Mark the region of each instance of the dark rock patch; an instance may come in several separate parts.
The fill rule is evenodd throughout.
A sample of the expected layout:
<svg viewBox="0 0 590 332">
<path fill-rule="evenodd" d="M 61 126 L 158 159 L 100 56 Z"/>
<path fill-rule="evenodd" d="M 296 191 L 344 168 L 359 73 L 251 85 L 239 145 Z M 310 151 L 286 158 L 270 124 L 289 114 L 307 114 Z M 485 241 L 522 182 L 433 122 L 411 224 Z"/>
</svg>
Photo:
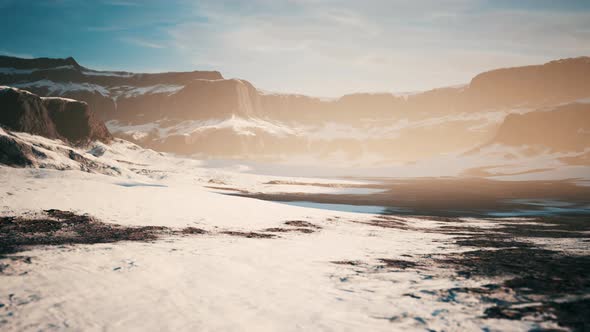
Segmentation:
<svg viewBox="0 0 590 332">
<path fill-rule="evenodd" d="M 314 232 L 314 230 L 307 228 L 283 228 L 275 227 L 273 228 L 269 228 L 262 230 L 265 232 L 272 232 L 279 233 L 284 232 L 297 232 L 309 234 Z"/>
<path fill-rule="evenodd" d="M 484 317 L 510 319 L 549 320 L 576 331 L 584 331 L 590 328 L 590 299 L 576 300 L 576 298 L 585 297 L 590 294 L 590 256 L 545 249 L 524 240 L 535 237 L 583 240 L 589 236 L 590 225 L 585 218 L 562 218 L 540 218 L 522 224 L 517 221 L 499 220 L 500 227 L 493 229 L 469 230 L 454 242 L 461 246 L 476 248 L 475 250 L 434 258 L 434 263 L 456 271 L 457 275 L 462 278 L 493 277 L 506 277 L 505 281 L 497 285 L 488 285 L 482 289 L 468 288 L 447 290 L 448 294 L 441 296 L 441 300 L 453 300 L 455 295 L 462 292 L 478 296 L 485 302 L 494 303 L 484 313 Z M 509 301 L 504 296 L 508 293 L 514 294 L 514 298 Z"/>
<path fill-rule="evenodd" d="M 362 262 L 360 261 L 347 260 L 343 260 L 341 261 L 332 261 L 331 263 L 339 265 L 357 266 L 362 264 Z"/>
<path fill-rule="evenodd" d="M 475 297 L 482 303 L 490 304 L 481 317 L 492 318 L 537 321 L 552 321 L 563 327 L 578 331 L 590 331 L 590 299 L 590 255 L 558 250 L 550 250 L 531 241 L 538 238 L 563 240 L 568 239 L 581 246 L 590 240 L 590 220 L 583 217 L 545 217 L 525 220 L 493 219 L 487 220 L 498 224 L 492 228 L 472 226 L 454 218 L 436 218 L 442 224 L 437 227 L 422 228 L 412 225 L 411 230 L 451 235 L 452 239 L 444 240 L 469 250 L 450 254 L 429 254 L 419 257 L 419 262 L 396 259 L 379 259 L 384 265 L 366 265 L 359 269 L 357 261 L 340 261 L 331 263 L 354 267 L 356 273 L 367 273 L 382 272 L 389 268 L 400 270 L 414 269 L 418 272 L 429 270 L 431 265 L 454 273 L 458 280 L 498 277 L 502 282 L 474 287 L 459 287 L 434 291 L 428 290 L 403 295 L 418 299 L 430 296 L 441 302 L 461 303 L 461 296 Z M 368 221 L 353 221 L 385 228 L 408 229 L 403 220 L 395 217 L 385 216 Z"/>
<path fill-rule="evenodd" d="M 99 140 L 107 143 L 111 141 L 112 137 L 104 123 L 97 118 L 94 113 L 89 110 L 88 105 L 84 102 L 60 98 L 53 98 L 48 97 L 42 98 L 43 104 L 47 110 L 50 117 L 56 129 L 57 133 L 68 141 L 75 144 L 86 144 L 94 140 Z"/>
<path fill-rule="evenodd" d="M 283 224 L 290 226 L 297 227 L 306 227 L 318 229 L 321 229 L 321 227 L 311 223 L 304 221 L 298 220 L 295 220 L 291 221 L 287 221 Z"/>
<path fill-rule="evenodd" d="M 168 232 L 168 228 L 156 226 L 132 227 L 103 223 L 88 215 L 80 215 L 72 212 L 52 209 L 46 210 L 44 215 L 34 218 L 10 217 L 0 217 L 0 256 L 21 251 L 30 246 L 45 245 L 85 244 L 118 242 L 119 241 L 149 241 L 157 239 L 158 235 Z"/>
<path fill-rule="evenodd" d="M 224 234 L 232 236 L 250 238 L 262 238 L 267 239 L 272 238 L 276 238 L 277 236 L 273 234 L 269 234 L 252 232 L 229 231 L 223 231 L 222 234 Z"/>
<path fill-rule="evenodd" d="M 14 138 L 2 135 L 0 138 L 0 164 L 11 166 L 22 167 L 30 166 L 34 164 L 34 158 L 32 149 L 29 145 L 23 144 L 14 139 Z"/>
<path fill-rule="evenodd" d="M 240 192 L 246 192 L 245 190 L 231 187 L 227 187 L 211 186 L 203 186 L 210 189 L 221 190 L 227 191 Z"/>
<path fill-rule="evenodd" d="M 404 269 L 414 268 L 420 265 L 415 262 L 404 260 L 391 259 L 387 259 L 381 258 L 383 259 L 379 259 L 379 261 L 385 264 L 385 267 L 406 270 Z"/>
<path fill-rule="evenodd" d="M 181 230 L 182 235 L 183 234 L 191 234 L 195 235 L 202 234 L 207 234 L 207 231 L 204 230 L 199 228 L 193 227 L 187 227 Z"/>
<path fill-rule="evenodd" d="M 587 331 L 590 326 L 590 299 L 585 299 L 569 302 L 546 302 L 539 305 L 533 305 L 521 307 L 508 306 L 495 306 L 485 310 L 485 317 L 490 318 L 501 319 L 520 320 L 524 319 L 531 320 L 539 320 L 554 317 L 559 326 L 569 328 L 573 331 Z"/>
</svg>

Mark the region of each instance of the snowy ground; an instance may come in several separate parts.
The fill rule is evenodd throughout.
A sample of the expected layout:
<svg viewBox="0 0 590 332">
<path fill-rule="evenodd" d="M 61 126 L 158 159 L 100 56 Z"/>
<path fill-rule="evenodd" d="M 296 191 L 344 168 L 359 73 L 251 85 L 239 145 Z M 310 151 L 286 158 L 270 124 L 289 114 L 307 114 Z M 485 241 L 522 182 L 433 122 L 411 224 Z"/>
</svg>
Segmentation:
<svg viewBox="0 0 590 332">
<path fill-rule="evenodd" d="M 326 184 L 312 190 L 331 192 L 344 181 L 274 177 L 202 168 L 199 161 L 165 156 L 119 140 L 110 146 L 100 144 L 80 153 L 90 160 L 109 166 L 112 174 L 82 172 L 56 152 L 45 162 L 44 168 L 15 168 L 0 166 L 0 216 L 33 216 L 48 208 L 89 214 L 102 222 L 133 226 L 164 226 L 172 228 L 197 227 L 209 233 L 198 235 L 165 235 L 154 241 L 55 246 L 35 246 L 0 260 L 10 268 L 0 275 L 0 329 L 4 331 L 70 330 L 141 331 L 180 330 L 228 331 L 241 330 L 273 331 L 310 330 L 342 331 L 375 330 L 434 330 L 457 331 L 470 330 L 515 331 L 543 327 L 558 327 L 556 323 L 545 319 L 512 320 L 484 317 L 483 312 L 495 304 L 483 301 L 480 294 L 465 291 L 448 301 L 441 294 L 451 289 L 472 289 L 503 281 L 503 276 L 461 277 L 454 270 L 431 262 L 430 257 L 459 254 L 471 249 L 456 244 L 453 232 L 436 231 L 445 227 L 459 227 L 493 232 L 499 225 L 493 220 L 442 220 L 404 217 L 393 220 L 382 220 L 372 215 L 309 209 L 253 199 L 220 194 L 210 187 L 223 187 L 248 191 L 301 190 L 298 185 L 270 186 L 269 181 L 279 181 Z M 267 233 L 267 228 L 290 228 L 284 222 L 299 220 L 314 224 L 313 232 L 278 232 L 276 238 L 247 238 L 223 233 L 229 231 Z M 572 240 L 539 241 L 545 246 L 579 255 L 588 255 L 587 243 Z M 20 134 L 21 139 L 42 141 L 45 150 L 51 151 L 55 142 Z M 502 295 L 509 302 L 518 295 L 508 292 Z M 62 170 L 51 169 L 62 164 Z M 30 261 L 15 257 L 30 257 Z"/>
</svg>

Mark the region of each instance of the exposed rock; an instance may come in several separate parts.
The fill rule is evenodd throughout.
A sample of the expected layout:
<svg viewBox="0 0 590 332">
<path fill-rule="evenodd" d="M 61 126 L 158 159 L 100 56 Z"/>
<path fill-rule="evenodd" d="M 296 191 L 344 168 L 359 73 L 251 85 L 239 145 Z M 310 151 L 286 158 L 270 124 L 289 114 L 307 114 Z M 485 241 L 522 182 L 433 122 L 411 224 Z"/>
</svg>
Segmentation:
<svg viewBox="0 0 590 332">
<path fill-rule="evenodd" d="M 97 119 L 93 112 L 88 109 L 88 105 L 84 102 L 64 98 L 48 97 L 41 97 L 24 90 L 7 87 L 0 87 L 0 125 L 12 131 L 23 132 L 46 137 L 52 139 L 62 139 L 73 144 L 85 144 L 97 140 L 107 143 L 113 138 L 103 122 Z M 5 146 L 9 143 L 4 141 Z"/>
<path fill-rule="evenodd" d="M 6 56 L 0 56 L 0 67 L 6 68 L 25 69 L 45 69 L 70 66 L 79 69 L 81 68 L 77 62 L 71 57 L 63 59 L 55 58 L 40 58 L 28 59 Z"/>
<path fill-rule="evenodd" d="M 59 136 L 46 108 L 44 106 L 41 98 L 31 93 L 22 90 L 5 87 L 0 87 L 0 124 L 11 130 L 25 132 L 50 138 L 58 138 Z"/>
<path fill-rule="evenodd" d="M 30 156 L 32 156 L 32 150 L 31 146 L 26 145 L 19 142 L 13 138 L 6 135 L 0 135 L 0 164 L 4 164 L 10 166 L 15 166 L 19 167 L 32 166 L 34 163 L 34 159 Z"/>
<path fill-rule="evenodd" d="M 561 152 L 582 151 L 590 146 L 590 103 L 573 103 L 558 107 L 550 111 L 538 111 L 522 114 L 512 114 L 508 116 L 498 130 L 497 134 L 489 144 L 501 144 L 511 146 L 538 146 L 542 149 L 547 148 L 555 152 Z"/>
<path fill-rule="evenodd" d="M 112 138 L 104 123 L 96 118 L 93 112 L 88 109 L 87 103 L 69 99 L 61 98 L 43 97 L 43 104 L 47 109 L 58 133 L 62 137 L 75 144 L 82 144 L 97 140 L 104 142 L 109 142 Z"/>
<path fill-rule="evenodd" d="M 72 59 L 23 59 L 2 57 L 0 65 L 8 69 L 0 73 L 0 83 L 23 88 L 43 96 L 60 96 L 86 101 L 89 110 L 101 119 L 124 126 L 145 125 L 128 131 L 118 129 L 115 135 L 153 149 L 180 154 L 261 159 L 272 159 L 285 154 L 300 154 L 323 158 L 338 155 L 345 159 L 356 160 L 365 156 L 380 155 L 386 160 L 413 161 L 441 154 L 469 150 L 493 138 L 499 122 L 481 118 L 469 119 L 466 114 L 520 108 L 539 109 L 590 97 L 590 57 L 559 60 L 540 65 L 495 70 L 475 76 L 466 86 L 442 88 L 406 95 L 357 93 L 334 99 L 325 99 L 299 95 L 262 92 L 244 80 L 224 79 L 220 73 L 203 71 L 150 74 L 96 71 L 81 66 Z M 339 125 L 358 129 L 359 133 L 386 132 L 391 134 L 364 138 L 353 135 L 340 137 L 301 135 L 290 129 L 328 127 Z M 197 130 L 199 123 L 224 122 Z M 281 130 L 272 126 L 276 121 L 290 130 Z M 234 117 L 254 123 L 228 121 Z M 269 123 L 259 124 L 258 119 L 263 119 Z"/>
</svg>

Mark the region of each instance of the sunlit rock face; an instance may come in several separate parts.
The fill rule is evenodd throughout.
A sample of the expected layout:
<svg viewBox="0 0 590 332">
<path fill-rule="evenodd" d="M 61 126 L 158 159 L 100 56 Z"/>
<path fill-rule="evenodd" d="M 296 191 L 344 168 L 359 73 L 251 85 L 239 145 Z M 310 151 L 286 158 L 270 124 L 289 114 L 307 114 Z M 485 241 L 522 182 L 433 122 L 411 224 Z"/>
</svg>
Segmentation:
<svg viewBox="0 0 590 332">
<path fill-rule="evenodd" d="M 42 100 L 59 135 L 64 138 L 69 142 L 76 144 L 82 144 L 97 140 L 105 142 L 109 142 L 112 138 L 110 133 L 103 122 L 96 117 L 94 113 L 89 110 L 87 103 L 75 100 L 56 97 L 43 97 Z"/>
<path fill-rule="evenodd" d="M 590 58 L 584 57 L 554 61 L 541 65 L 493 70 L 476 76 L 466 85 L 400 95 L 385 93 L 361 93 L 330 99 L 288 94 L 280 94 L 261 91 L 245 80 L 223 78 L 219 72 L 203 71 L 150 74 L 98 71 L 83 67 L 73 59 L 24 59 L 0 57 L 0 83 L 28 90 L 43 96 L 68 97 L 86 102 L 90 111 L 106 122 L 110 130 L 116 135 L 157 150 L 190 155 L 213 157 L 275 160 L 299 155 L 324 160 L 337 159 L 351 161 L 411 162 L 451 153 L 463 153 L 494 142 L 505 145 L 545 145 L 553 151 L 570 150 L 575 147 L 576 152 L 589 146 L 585 135 L 570 133 L 570 112 L 583 117 L 586 110 L 568 111 L 568 107 L 581 109 L 585 106 L 560 107 L 590 97 Z M 556 125 L 551 131 L 560 138 L 548 140 L 525 129 L 527 121 L 539 121 L 535 111 L 552 111 L 547 122 Z"/>
<path fill-rule="evenodd" d="M 24 132 L 52 139 L 61 139 L 71 144 L 78 145 L 96 141 L 108 142 L 113 138 L 103 122 L 97 118 L 93 112 L 89 110 L 87 103 L 71 99 L 56 97 L 41 97 L 24 90 L 4 86 L 0 86 L 0 125 L 11 131 Z"/>
<path fill-rule="evenodd" d="M 58 134 L 54 124 L 50 117 L 48 112 L 43 103 L 41 98 L 29 92 L 0 86 L 0 103 L 1 107 L 0 116 L 0 125 L 12 130 L 26 132 L 51 138 L 57 138 Z"/>
</svg>

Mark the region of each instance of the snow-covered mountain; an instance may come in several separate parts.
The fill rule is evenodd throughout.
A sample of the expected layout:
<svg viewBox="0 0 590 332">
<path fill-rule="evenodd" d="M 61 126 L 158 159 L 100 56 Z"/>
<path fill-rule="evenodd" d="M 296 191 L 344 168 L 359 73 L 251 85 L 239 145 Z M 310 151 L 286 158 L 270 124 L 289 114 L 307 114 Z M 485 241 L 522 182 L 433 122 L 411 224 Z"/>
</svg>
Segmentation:
<svg viewBox="0 0 590 332">
<path fill-rule="evenodd" d="M 590 97 L 590 57 L 559 60 L 540 65 L 495 70 L 477 75 L 469 84 L 400 96 L 384 93 L 375 94 L 361 93 L 330 100 L 299 95 L 278 94 L 261 91 L 245 80 L 223 78 L 219 72 L 201 71 L 175 73 L 143 74 L 124 72 L 96 71 L 79 65 L 74 59 L 23 59 L 0 56 L 0 83 L 27 90 L 42 96 L 54 96 L 81 100 L 106 123 L 113 134 L 154 150 L 210 157 L 280 160 L 288 156 L 304 156 L 327 160 L 347 160 L 357 162 L 378 160 L 383 163 L 416 161 L 439 155 L 471 150 L 492 141 L 499 133 L 498 128 L 503 127 L 503 135 L 519 135 L 527 122 L 503 123 L 505 118 L 512 119 L 528 112 L 551 109 L 562 112 L 557 106 Z M 577 147 L 589 145 L 582 134 Z M 524 134 L 518 143 L 526 145 L 528 136 Z M 559 122 L 562 117 L 556 116 L 554 120 Z"/>
</svg>

